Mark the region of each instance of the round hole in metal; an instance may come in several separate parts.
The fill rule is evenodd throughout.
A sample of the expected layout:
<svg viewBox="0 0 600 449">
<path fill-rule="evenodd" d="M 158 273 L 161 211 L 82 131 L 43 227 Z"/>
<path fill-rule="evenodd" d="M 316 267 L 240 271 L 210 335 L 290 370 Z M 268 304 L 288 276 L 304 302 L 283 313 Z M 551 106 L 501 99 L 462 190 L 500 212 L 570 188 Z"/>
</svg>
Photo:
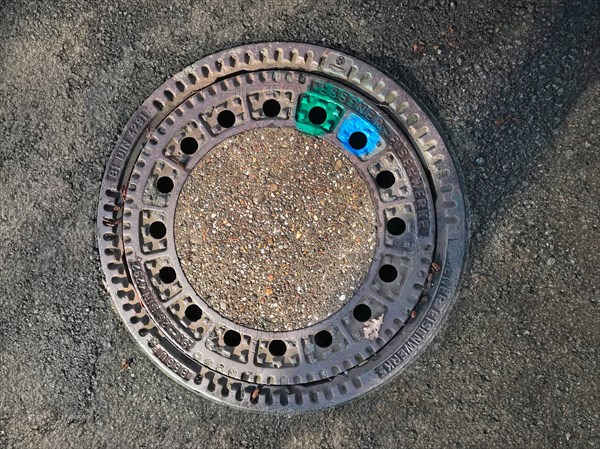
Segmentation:
<svg viewBox="0 0 600 449">
<path fill-rule="evenodd" d="M 364 148 L 367 144 L 368 140 L 366 135 L 363 132 L 359 131 L 354 131 L 350 136 L 348 142 L 351 147 L 356 150 L 360 150 Z"/>
<path fill-rule="evenodd" d="M 227 330 L 224 335 L 223 339 L 225 344 L 228 346 L 233 347 L 237 347 L 241 342 L 241 335 L 237 332 L 233 330 Z"/>
<path fill-rule="evenodd" d="M 198 147 L 198 141 L 195 139 L 191 137 L 187 137 L 183 139 L 182 140 L 180 144 L 180 148 L 182 152 L 188 155 L 194 154 L 197 151 Z"/>
<path fill-rule="evenodd" d="M 162 282 L 168 284 L 173 283 L 176 279 L 176 271 L 171 267 L 166 266 L 160 269 L 159 273 L 159 277 Z"/>
<path fill-rule="evenodd" d="M 326 121 L 327 117 L 327 112 L 324 108 L 319 106 L 316 106 L 311 109 L 310 108 L 309 114 L 308 116 L 311 123 L 315 125 L 320 125 L 324 123 Z"/>
<path fill-rule="evenodd" d="M 156 221 L 152 223 L 151 223 L 149 227 L 149 232 L 152 237 L 156 239 L 161 239 L 166 236 L 167 230 L 167 229 L 164 223 L 160 221 Z"/>
<path fill-rule="evenodd" d="M 232 111 L 228 110 L 223 110 L 225 111 L 222 111 L 218 114 L 217 119 L 219 125 L 224 128 L 228 128 L 232 127 L 235 123 L 236 121 L 236 117 L 234 113 Z"/>
<path fill-rule="evenodd" d="M 387 221 L 386 226 L 387 229 L 390 234 L 396 236 L 400 235 L 404 233 L 406 229 L 406 225 L 405 221 L 398 217 L 393 217 Z"/>
<path fill-rule="evenodd" d="M 314 335 L 314 340 L 316 345 L 322 348 L 326 348 L 332 345 L 333 339 L 331 333 L 325 330 L 323 330 Z"/>
<path fill-rule="evenodd" d="M 379 173 L 376 178 L 376 182 L 379 187 L 383 189 L 385 189 L 389 188 L 393 186 L 396 180 L 394 174 L 390 171 L 385 170 Z"/>
<path fill-rule="evenodd" d="M 273 340 L 269 343 L 268 348 L 269 352 L 274 356 L 282 356 L 286 353 L 287 349 L 287 346 L 285 342 L 281 340 L 277 339 L 276 339 L 274 340 Z"/>
<path fill-rule="evenodd" d="M 200 307 L 195 304 L 191 304 L 186 307 L 185 312 L 185 317 L 189 320 L 193 322 L 199 321 L 202 316 L 202 311 Z"/>
<path fill-rule="evenodd" d="M 281 108 L 280 104 L 277 100 L 273 99 L 267 99 L 263 104 L 263 111 L 266 116 L 272 118 L 278 116 L 281 110 Z"/>
<path fill-rule="evenodd" d="M 157 179 L 156 186 L 157 190 L 162 193 L 170 193 L 173 189 L 174 185 L 173 181 L 170 177 L 164 176 L 161 177 Z"/>
</svg>

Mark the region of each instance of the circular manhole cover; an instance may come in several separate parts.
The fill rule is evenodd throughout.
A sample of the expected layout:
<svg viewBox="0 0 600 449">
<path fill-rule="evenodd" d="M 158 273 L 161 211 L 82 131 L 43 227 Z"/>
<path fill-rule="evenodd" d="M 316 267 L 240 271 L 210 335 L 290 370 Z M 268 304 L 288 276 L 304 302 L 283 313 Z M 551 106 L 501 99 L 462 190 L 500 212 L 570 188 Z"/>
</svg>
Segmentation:
<svg viewBox="0 0 600 449">
<path fill-rule="evenodd" d="M 289 43 L 264 43 L 235 48 L 206 57 L 176 75 L 154 92 L 134 114 L 115 146 L 103 178 L 98 214 L 98 241 L 108 289 L 123 320 L 146 353 L 166 373 L 188 388 L 221 403 L 258 410 L 286 411 L 315 409 L 339 404 L 359 396 L 403 370 L 431 340 L 452 304 L 463 269 L 467 236 L 464 204 L 458 174 L 446 145 L 427 114 L 405 90 L 382 73 L 353 57 L 322 47 Z"/>
</svg>

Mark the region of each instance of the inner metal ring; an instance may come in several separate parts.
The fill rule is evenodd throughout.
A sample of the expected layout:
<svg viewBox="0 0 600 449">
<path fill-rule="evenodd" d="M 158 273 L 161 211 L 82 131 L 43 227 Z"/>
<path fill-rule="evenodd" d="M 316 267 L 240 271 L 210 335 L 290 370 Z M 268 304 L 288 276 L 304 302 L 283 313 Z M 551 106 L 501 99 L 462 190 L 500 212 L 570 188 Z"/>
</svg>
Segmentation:
<svg viewBox="0 0 600 449">
<path fill-rule="evenodd" d="M 131 332 L 158 366 L 187 387 L 210 398 L 234 406 L 263 410 L 306 410 L 338 404 L 358 396 L 405 368 L 431 339 L 453 301 L 463 267 L 466 243 L 465 211 L 458 175 L 444 142 L 427 115 L 402 88 L 376 70 L 344 54 L 320 47 L 288 43 L 268 43 L 235 48 L 203 59 L 166 82 L 137 111 L 117 143 L 106 171 L 100 198 L 98 236 L 107 287 Z M 347 302 L 324 319 L 299 329 L 271 332 L 234 322 L 209 305 L 191 285 L 176 250 L 174 224 L 177 201 L 189 174 L 212 149 L 242 132 L 273 128 L 293 128 L 340 148 L 365 180 L 375 207 L 377 244 L 364 281 Z"/>
</svg>

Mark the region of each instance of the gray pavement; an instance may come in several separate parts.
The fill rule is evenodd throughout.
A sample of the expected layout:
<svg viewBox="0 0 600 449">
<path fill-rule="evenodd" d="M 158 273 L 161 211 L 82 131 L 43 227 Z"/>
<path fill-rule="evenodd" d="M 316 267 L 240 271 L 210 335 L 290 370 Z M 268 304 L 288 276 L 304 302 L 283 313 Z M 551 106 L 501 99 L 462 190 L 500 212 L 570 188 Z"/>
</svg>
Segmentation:
<svg viewBox="0 0 600 449">
<path fill-rule="evenodd" d="M 123 0 L 44 2 L 0 1 L 0 428 L 0 448 L 216 448 L 491 447 L 600 447 L 600 263 L 600 3 L 596 1 L 349 1 L 345 0 L 197 2 L 178 0 L 162 3 Z M 302 415 L 259 415 L 217 406 L 176 386 L 142 355 L 111 306 L 102 284 L 95 240 L 96 201 L 103 169 L 116 138 L 137 106 L 165 79 L 202 56 L 233 45 L 264 40 L 294 40 L 329 45 L 360 57 L 407 85 L 440 120 L 464 174 L 472 221 L 471 260 L 459 300 L 442 335 L 406 373 L 364 398 L 337 409 Z M 130 368 L 121 370 L 122 359 L 131 359 Z"/>
</svg>

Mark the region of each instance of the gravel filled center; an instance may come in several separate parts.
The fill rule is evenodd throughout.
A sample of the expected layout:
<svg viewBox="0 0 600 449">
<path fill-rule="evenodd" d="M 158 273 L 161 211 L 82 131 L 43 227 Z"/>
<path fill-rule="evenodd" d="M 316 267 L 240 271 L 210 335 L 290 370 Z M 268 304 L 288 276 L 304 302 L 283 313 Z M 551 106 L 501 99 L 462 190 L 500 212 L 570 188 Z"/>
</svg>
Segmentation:
<svg viewBox="0 0 600 449">
<path fill-rule="evenodd" d="M 241 325 L 261 330 L 278 331 L 302 328 L 315 323 L 334 313 L 349 300 L 365 278 L 371 263 L 376 243 L 376 219 L 374 206 L 365 181 L 342 151 L 330 143 L 289 128 L 263 128 L 243 132 L 226 140 L 211 150 L 197 165 L 188 178 L 178 201 L 175 222 L 176 247 L 181 264 L 192 287 L 208 304 L 222 315 Z"/>
</svg>

